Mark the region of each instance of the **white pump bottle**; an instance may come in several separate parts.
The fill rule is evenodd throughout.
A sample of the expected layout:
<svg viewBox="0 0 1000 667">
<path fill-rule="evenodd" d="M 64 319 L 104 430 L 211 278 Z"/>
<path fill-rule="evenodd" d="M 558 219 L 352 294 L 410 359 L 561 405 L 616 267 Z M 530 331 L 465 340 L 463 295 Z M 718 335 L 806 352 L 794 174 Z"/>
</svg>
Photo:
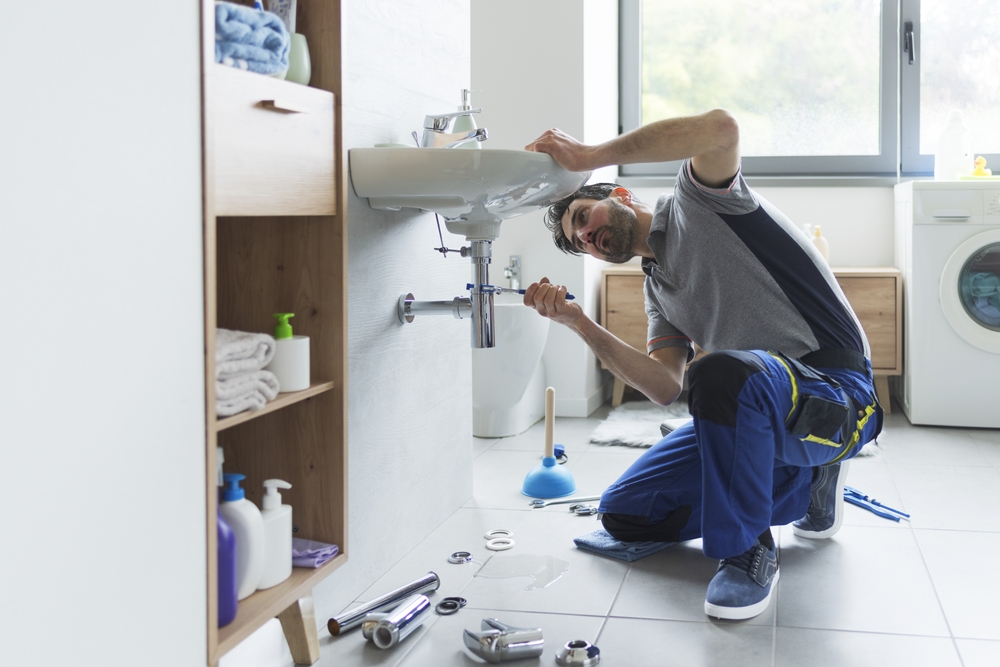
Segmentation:
<svg viewBox="0 0 1000 667">
<path fill-rule="evenodd" d="M 291 489 L 291 484 L 279 479 L 270 479 L 263 482 L 266 491 L 262 501 L 263 508 L 262 514 L 264 529 L 264 563 L 257 589 L 262 590 L 278 585 L 289 577 L 292 571 L 292 509 L 290 505 L 282 504 L 279 489 Z"/>
</svg>

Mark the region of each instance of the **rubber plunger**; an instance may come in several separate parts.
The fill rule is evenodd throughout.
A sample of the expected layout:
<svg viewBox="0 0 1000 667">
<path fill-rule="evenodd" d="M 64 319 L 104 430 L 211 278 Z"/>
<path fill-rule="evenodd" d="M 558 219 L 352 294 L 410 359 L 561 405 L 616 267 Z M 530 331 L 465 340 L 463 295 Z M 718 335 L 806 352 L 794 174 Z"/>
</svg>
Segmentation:
<svg viewBox="0 0 1000 667">
<path fill-rule="evenodd" d="M 522 489 L 524 495 L 535 498 L 555 498 L 572 494 L 576 489 L 576 484 L 571 472 L 564 466 L 557 465 L 554 455 L 554 404 L 555 390 L 551 386 L 546 389 L 545 404 L 545 450 L 542 464 L 532 469 L 526 476 Z"/>
</svg>

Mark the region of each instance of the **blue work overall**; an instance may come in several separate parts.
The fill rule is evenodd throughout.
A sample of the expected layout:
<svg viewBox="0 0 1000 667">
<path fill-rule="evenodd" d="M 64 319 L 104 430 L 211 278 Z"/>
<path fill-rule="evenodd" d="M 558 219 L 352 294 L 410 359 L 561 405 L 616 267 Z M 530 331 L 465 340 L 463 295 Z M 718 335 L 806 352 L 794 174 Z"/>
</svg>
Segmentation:
<svg viewBox="0 0 1000 667">
<path fill-rule="evenodd" d="M 883 414 L 874 394 L 870 364 L 860 354 L 838 350 L 832 355 L 812 354 L 805 358 L 849 367 L 810 366 L 800 361 L 764 351 L 730 351 L 711 353 L 690 366 L 688 400 L 693 422 L 675 430 L 639 458 L 603 495 L 599 506 L 607 528 L 617 539 L 675 541 L 702 538 L 704 555 L 721 559 L 744 553 L 771 525 L 784 525 L 803 517 L 808 507 L 813 468 L 851 458 L 880 432 Z M 633 519 L 651 528 L 643 534 L 615 534 L 614 518 Z M 852 356 L 852 363 L 841 364 L 837 352 Z"/>
</svg>

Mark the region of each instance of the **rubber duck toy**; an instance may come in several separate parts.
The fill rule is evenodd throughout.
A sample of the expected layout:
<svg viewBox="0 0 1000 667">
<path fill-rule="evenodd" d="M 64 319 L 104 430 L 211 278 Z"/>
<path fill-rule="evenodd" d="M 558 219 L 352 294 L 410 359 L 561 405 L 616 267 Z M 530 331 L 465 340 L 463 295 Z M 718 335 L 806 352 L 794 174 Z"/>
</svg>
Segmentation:
<svg viewBox="0 0 1000 667">
<path fill-rule="evenodd" d="M 991 169 L 984 167 L 987 163 L 986 159 L 982 156 L 978 156 L 974 162 L 975 167 L 971 174 L 973 176 L 991 176 L 992 173 Z"/>
</svg>

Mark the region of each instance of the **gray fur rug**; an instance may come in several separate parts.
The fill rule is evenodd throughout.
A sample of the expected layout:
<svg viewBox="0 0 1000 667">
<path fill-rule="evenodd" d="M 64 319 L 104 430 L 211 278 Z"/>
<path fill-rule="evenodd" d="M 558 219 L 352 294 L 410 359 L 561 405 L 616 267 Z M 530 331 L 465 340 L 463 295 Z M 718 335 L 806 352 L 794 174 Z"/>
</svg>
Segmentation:
<svg viewBox="0 0 1000 667">
<path fill-rule="evenodd" d="M 660 425 L 667 420 L 671 428 L 676 429 L 691 418 L 685 401 L 681 400 L 669 406 L 660 406 L 648 401 L 627 401 L 611 411 L 606 419 L 599 424 L 590 437 L 590 442 L 598 445 L 649 448 L 662 439 Z M 865 445 L 856 456 L 873 457 L 881 455 L 881 448 L 874 441 Z"/>
</svg>

